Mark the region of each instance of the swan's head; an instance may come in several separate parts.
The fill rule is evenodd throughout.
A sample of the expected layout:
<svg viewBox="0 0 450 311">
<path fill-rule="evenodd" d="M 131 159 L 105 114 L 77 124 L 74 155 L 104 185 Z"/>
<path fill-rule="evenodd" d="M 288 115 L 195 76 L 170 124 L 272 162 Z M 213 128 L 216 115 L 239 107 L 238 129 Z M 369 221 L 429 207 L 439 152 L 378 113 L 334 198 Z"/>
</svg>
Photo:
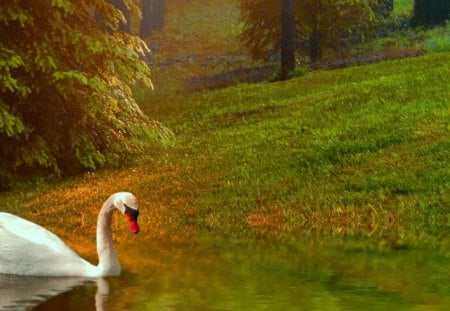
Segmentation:
<svg viewBox="0 0 450 311">
<path fill-rule="evenodd" d="M 128 192 L 118 192 L 120 193 L 115 193 L 112 197 L 113 204 L 115 208 L 116 208 L 123 214 L 127 217 L 129 228 L 132 233 L 137 234 L 140 230 L 137 220 L 138 220 L 139 213 L 137 201 L 136 197 L 132 194 Z"/>
</svg>

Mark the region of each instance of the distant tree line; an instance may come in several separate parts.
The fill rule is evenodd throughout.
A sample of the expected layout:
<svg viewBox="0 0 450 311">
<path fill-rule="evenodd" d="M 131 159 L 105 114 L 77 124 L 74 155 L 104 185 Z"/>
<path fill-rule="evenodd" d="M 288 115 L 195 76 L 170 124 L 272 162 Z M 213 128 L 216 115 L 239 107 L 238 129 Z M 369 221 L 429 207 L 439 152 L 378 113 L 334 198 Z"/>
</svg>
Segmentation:
<svg viewBox="0 0 450 311">
<path fill-rule="evenodd" d="M 244 23 L 244 30 L 241 36 L 242 41 L 255 59 L 263 59 L 268 58 L 280 51 L 281 65 L 280 78 L 286 78 L 289 72 L 294 70 L 296 54 L 307 56 L 312 63 L 316 62 L 324 57 L 344 57 L 350 48 L 363 41 L 375 36 L 377 31 L 394 8 L 394 0 L 346 0 L 342 1 L 326 0 L 239 0 L 240 7 Z M 450 0 L 415 0 L 414 6 L 413 25 L 430 26 L 443 23 L 449 18 L 450 6 Z"/>
<path fill-rule="evenodd" d="M 293 70 L 295 63 L 295 53 L 309 57 L 311 62 L 315 62 L 328 55 L 335 54 L 342 57 L 350 47 L 372 35 L 375 25 L 379 18 L 376 11 L 383 7 L 388 7 L 390 3 L 383 0 L 348 0 L 344 1 L 324 0 L 240 0 L 239 2 L 245 26 L 241 39 L 255 59 L 265 59 L 281 50 L 281 75 L 284 79 L 288 72 Z"/>
</svg>

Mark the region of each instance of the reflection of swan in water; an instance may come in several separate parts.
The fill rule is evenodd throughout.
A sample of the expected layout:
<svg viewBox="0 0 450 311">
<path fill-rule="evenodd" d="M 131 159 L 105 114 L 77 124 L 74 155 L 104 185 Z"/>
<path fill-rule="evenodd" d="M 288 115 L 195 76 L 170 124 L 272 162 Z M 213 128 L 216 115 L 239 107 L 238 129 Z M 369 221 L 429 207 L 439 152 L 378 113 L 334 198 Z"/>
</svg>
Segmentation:
<svg viewBox="0 0 450 311">
<path fill-rule="evenodd" d="M 97 292 L 95 296 L 95 301 L 96 311 L 101 311 L 106 310 L 105 305 L 109 292 L 109 286 L 108 282 L 104 279 L 103 278 L 99 278 L 95 281 L 97 281 Z"/>
<path fill-rule="evenodd" d="M 10 311 L 27 310 L 40 304 L 58 295 L 71 290 L 78 286 L 87 286 L 93 284 L 97 284 L 97 292 L 95 296 L 95 305 L 97 311 L 102 311 L 106 309 L 105 304 L 109 291 L 109 286 L 107 281 L 102 278 L 92 279 L 94 278 L 76 278 L 34 277 L 26 276 L 4 275 L 0 274 L 0 311 L 6 310 Z"/>
</svg>

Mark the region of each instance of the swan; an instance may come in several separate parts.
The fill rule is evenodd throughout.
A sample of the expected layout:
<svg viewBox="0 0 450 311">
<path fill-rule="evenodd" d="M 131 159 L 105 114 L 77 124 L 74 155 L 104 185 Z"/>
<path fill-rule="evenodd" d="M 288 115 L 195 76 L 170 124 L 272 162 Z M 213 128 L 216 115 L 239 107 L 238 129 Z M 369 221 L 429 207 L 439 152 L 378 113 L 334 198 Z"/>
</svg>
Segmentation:
<svg viewBox="0 0 450 311">
<path fill-rule="evenodd" d="M 111 227 L 111 218 L 114 211 L 118 210 L 126 216 L 130 231 L 136 235 L 140 230 L 137 220 L 139 214 L 136 196 L 128 192 L 119 192 L 110 196 L 104 203 L 99 213 L 97 225 L 97 251 L 100 262 L 95 266 L 80 257 L 57 236 L 44 228 L 36 224 L 14 215 L 0 211 L 0 274 L 6 274 L 40 276 L 89 277 L 98 277 L 119 275 L 121 269 L 114 248 Z"/>
</svg>

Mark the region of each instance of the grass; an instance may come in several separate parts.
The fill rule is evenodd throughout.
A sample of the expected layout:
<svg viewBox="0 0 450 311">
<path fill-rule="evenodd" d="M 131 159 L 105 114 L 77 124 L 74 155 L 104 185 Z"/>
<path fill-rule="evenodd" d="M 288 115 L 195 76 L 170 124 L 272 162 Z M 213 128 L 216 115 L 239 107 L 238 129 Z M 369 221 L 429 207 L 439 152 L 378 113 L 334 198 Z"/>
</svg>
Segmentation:
<svg viewBox="0 0 450 311">
<path fill-rule="evenodd" d="M 450 174 L 447 163 L 449 156 L 449 88 L 446 78 L 449 72 L 448 26 L 425 31 L 414 31 L 379 40 L 379 49 L 403 48 L 426 49 L 440 54 L 333 71 L 312 72 L 303 77 L 286 82 L 243 85 L 218 91 L 187 94 L 183 87 L 189 79 L 217 73 L 251 64 L 247 56 L 243 55 L 237 38 L 242 26 L 238 20 L 238 11 L 233 1 L 168 1 L 165 32 L 156 35 L 150 43 L 157 64 L 168 59 L 176 60 L 174 64 L 153 66 L 153 74 L 156 91 L 137 90 L 142 109 L 152 118 L 158 119 L 175 131 L 178 137 L 174 144 L 149 150 L 136 164 L 117 170 L 107 170 L 33 188 L 27 187 L 0 195 L 4 209 L 34 220 L 54 230 L 87 257 L 96 251 L 84 248 L 95 234 L 96 213 L 102 201 L 113 191 L 130 190 L 140 198 L 144 237 L 179 239 L 217 236 L 240 240 L 300 238 L 304 236 L 349 237 L 373 242 L 374 246 L 400 248 L 406 246 L 428 245 L 449 249 L 450 245 L 444 241 L 448 232 Z M 395 15 L 410 16 L 413 0 L 396 0 Z M 121 222 L 116 222 L 120 230 L 127 230 Z"/>
<path fill-rule="evenodd" d="M 430 52 L 437 52 L 450 51 L 450 23 L 448 23 L 442 27 L 437 27 L 429 31 L 427 37 L 425 41 L 426 49 Z"/>
<path fill-rule="evenodd" d="M 394 3 L 394 15 L 401 16 L 411 16 L 413 9 L 414 4 L 414 0 L 395 0 Z"/>
<path fill-rule="evenodd" d="M 136 164 L 119 170 L 108 170 L 57 183 L 0 194 L 4 210 L 16 213 L 46 226 L 69 240 L 76 248 L 94 236 L 96 213 L 102 201 L 112 192 L 124 190 L 132 191 L 138 196 L 142 210 L 143 239 L 206 239 L 223 238 L 240 241 L 301 239 L 305 237 L 344 243 L 349 239 L 362 242 L 365 247 L 385 248 L 432 247 L 449 252 L 448 231 L 450 213 L 450 138 L 449 110 L 450 88 L 447 79 L 450 73 L 450 52 L 339 70 L 312 72 L 303 77 L 284 82 L 242 85 L 221 90 L 196 93 L 158 107 L 150 101 L 142 104 L 145 111 L 174 130 L 177 138 L 173 144 L 148 150 Z M 126 230 L 125 225 L 117 221 L 118 230 Z"/>
</svg>

